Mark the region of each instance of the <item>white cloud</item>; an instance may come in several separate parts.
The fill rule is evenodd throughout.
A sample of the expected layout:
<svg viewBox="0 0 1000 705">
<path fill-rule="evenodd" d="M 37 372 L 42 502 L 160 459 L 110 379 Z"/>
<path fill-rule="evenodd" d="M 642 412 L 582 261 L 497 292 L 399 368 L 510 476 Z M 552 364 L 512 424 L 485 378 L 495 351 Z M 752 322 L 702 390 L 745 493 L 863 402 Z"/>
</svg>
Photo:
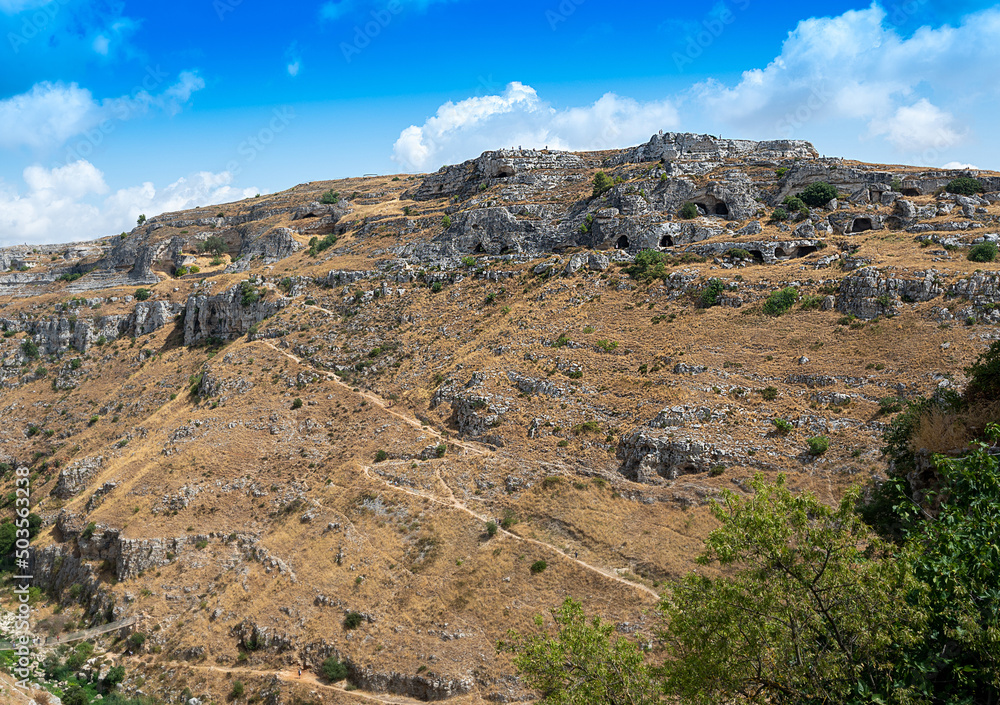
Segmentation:
<svg viewBox="0 0 1000 705">
<path fill-rule="evenodd" d="M 300 62 L 296 61 L 287 65 L 287 70 L 288 74 L 292 77 L 296 77 L 300 70 Z"/>
<path fill-rule="evenodd" d="M 431 5 L 452 0 L 395 0 L 391 3 L 384 0 L 331 0 L 320 6 L 320 18 L 324 21 L 336 21 L 361 15 L 366 15 L 370 12 L 374 13 L 375 19 L 394 16 L 405 9 L 412 8 L 423 11 Z"/>
<path fill-rule="evenodd" d="M 0 12 L 7 14 L 17 14 L 23 11 L 44 5 L 49 0 L 0 0 Z"/>
<path fill-rule="evenodd" d="M 951 161 L 940 166 L 943 169 L 981 170 L 979 166 L 969 163 L 965 163 L 956 161 Z"/>
<path fill-rule="evenodd" d="M 102 55 L 107 56 L 109 52 L 110 40 L 102 34 L 96 37 L 93 42 L 93 47 L 95 52 Z"/>
<path fill-rule="evenodd" d="M 393 148 L 393 160 L 409 170 L 423 170 L 444 163 L 455 163 L 473 157 L 486 150 L 512 146 L 543 147 L 577 150 L 603 149 L 630 145 L 646 140 L 658 130 L 676 127 L 679 121 L 676 109 L 667 101 L 643 103 L 609 93 L 592 105 L 559 110 L 541 100 L 533 87 L 513 81 L 502 94 L 470 98 L 457 103 L 447 102 L 421 126 L 413 125 L 402 131 Z"/>
<path fill-rule="evenodd" d="M 36 149 L 54 148 L 65 144 L 70 138 L 93 129 L 106 120 L 127 120 L 155 108 L 172 114 L 178 112 L 195 91 L 205 88 L 204 80 L 192 72 L 185 71 L 180 74 L 176 83 L 168 87 L 158 96 L 141 89 L 133 95 L 97 101 L 90 91 L 74 83 L 69 84 L 45 82 L 38 83 L 27 92 L 0 101 L 0 148 L 24 146 Z"/>
<path fill-rule="evenodd" d="M 160 213 L 228 202 L 250 197 L 259 192 L 256 188 L 240 189 L 232 185 L 233 177 L 229 172 L 200 172 L 160 188 L 149 182 L 111 192 L 99 170 L 87 161 L 78 161 L 52 170 L 35 165 L 25 169 L 23 175 L 26 188 L 23 193 L 0 182 L 0 247 L 27 242 L 36 243 L 61 242 L 90 239 L 132 229 L 140 212 L 150 217 Z"/>
<path fill-rule="evenodd" d="M 299 74 L 302 64 L 302 52 L 297 42 L 293 42 L 285 52 L 286 68 L 288 75 L 294 78 Z"/>
<path fill-rule="evenodd" d="M 994 8 L 966 16 L 959 26 L 924 27 L 904 38 L 886 21 L 886 11 L 874 3 L 868 9 L 848 11 L 836 17 L 801 20 L 784 43 L 780 54 L 764 68 L 745 71 L 735 86 L 709 80 L 696 84 L 689 93 L 694 107 L 715 122 L 756 137 L 811 137 L 824 132 L 853 130 L 860 139 L 881 138 L 898 152 L 957 147 L 970 132 L 955 116 L 970 114 L 970 104 L 1000 98 L 995 79 L 991 77 L 1000 61 L 1000 9 Z M 954 114 L 936 106 L 945 104 Z"/>
</svg>

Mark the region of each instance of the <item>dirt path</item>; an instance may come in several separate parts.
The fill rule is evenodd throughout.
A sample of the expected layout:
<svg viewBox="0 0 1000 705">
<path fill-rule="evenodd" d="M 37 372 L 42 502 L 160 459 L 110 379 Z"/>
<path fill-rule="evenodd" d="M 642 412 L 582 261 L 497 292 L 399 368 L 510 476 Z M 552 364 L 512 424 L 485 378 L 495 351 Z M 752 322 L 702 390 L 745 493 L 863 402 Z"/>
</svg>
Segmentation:
<svg viewBox="0 0 1000 705">
<path fill-rule="evenodd" d="M 317 676 L 308 670 L 303 670 L 300 678 L 297 671 L 279 670 L 261 670 L 245 668 L 234 668 L 215 666 L 199 666 L 181 662 L 166 662 L 158 665 L 196 670 L 209 671 L 237 675 L 241 674 L 267 677 L 274 676 L 285 682 L 303 684 L 315 689 L 330 692 L 334 692 L 349 697 L 364 701 L 381 703 L 385 705 L 415 705 L 423 701 L 404 696 L 394 695 L 383 695 L 355 690 L 346 690 L 344 681 L 333 685 L 321 682 Z"/>
<path fill-rule="evenodd" d="M 386 413 L 400 420 L 415 429 L 432 435 L 441 441 L 461 448 L 475 454 L 482 455 L 487 455 L 491 452 L 480 447 L 475 444 L 447 437 L 409 414 L 395 409 L 390 402 L 370 391 L 357 390 L 342 380 L 334 373 L 316 369 L 303 363 L 302 359 L 289 352 L 283 350 L 269 341 L 264 341 L 266 345 L 275 351 L 300 365 L 307 366 L 314 371 L 325 376 L 340 386 L 361 397 L 379 408 Z"/>
<path fill-rule="evenodd" d="M 607 578 L 648 594 L 659 600 L 660 596 L 656 591 L 643 585 L 627 580 L 611 570 L 598 567 L 574 557 L 570 556 L 555 546 L 536 539 L 522 536 L 506 529 L 498 527 L 498 534 L 520 541 L 544 548 L 555 553 L 564 559 Z M 447 500 L 432 494 L 425 493 L 393 484 L 371 472 L 371 466 L 362 466 L 363 471 L 368 478 L 383 483 L 388 488 L 433 502 L 462 512 L 485 524 L 491 519 L 477 513 L 455 498 L 454 494 L 437 472 L 437 477 L 447 488 L 451 499 Z"/>
</svg>

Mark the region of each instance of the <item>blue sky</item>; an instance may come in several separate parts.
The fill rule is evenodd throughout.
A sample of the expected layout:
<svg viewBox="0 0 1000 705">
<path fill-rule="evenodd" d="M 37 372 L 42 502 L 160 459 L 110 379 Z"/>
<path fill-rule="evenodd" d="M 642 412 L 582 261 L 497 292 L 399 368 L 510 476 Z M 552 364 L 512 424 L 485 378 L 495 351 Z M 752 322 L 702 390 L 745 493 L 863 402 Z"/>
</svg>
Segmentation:
<svg viewBox="0 0 1000 705">
<path fill-rule="evenodd" d="M 825 154 L 892 163 L 967 164 L 1000 170 L 996 115 L 1000 104 L 1000 5 L 964 0 L 893 0 L 874 5 L 837 0 L 822 5 L 823 16 L 803 14 L 819 5 L 759 0 L 717 0 L 674 7 L 660 2 L 603 3 L 596 0 L 322 0 L 263 3 L 258 0 L 205 0 L 159 3 L 112 0 L 0 0 L 0 245 L 85 239 L 129 229 L 136 217 L 280 190 L 307 181 L 375 173 L 429 171 L 501 146 L 545 146 L 574 149 L 623 147 L 644 142 L 660 128 L 759 139 L 785 137 L 809 139 Z"/>
</svg>

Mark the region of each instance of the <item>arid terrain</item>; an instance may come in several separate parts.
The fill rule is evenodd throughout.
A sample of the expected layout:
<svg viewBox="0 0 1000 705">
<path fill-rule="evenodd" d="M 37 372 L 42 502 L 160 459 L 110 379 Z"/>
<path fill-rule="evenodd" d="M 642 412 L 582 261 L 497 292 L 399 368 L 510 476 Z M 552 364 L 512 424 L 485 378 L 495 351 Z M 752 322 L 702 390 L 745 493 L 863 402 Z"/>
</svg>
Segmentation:
<svg viewBox="0 0 1000 705">
<path fill-rule="evenodd" d="M 753 473 L 787 473 L 791 485 L 834 503 L 847 487 L 885 474 L 880 433 L 904 401 L 964 381 L 963 371 L 1000 333 L 1000 264 L 969 261 L 970 246 L 999 239 L 1000 175 L 822 159 L 806 141 L 745 142 L 669 132 L 631 150 L 600 152 L 498 151 L 429 175 L 385 176 L 303 184 L 277 194 L 151 218 L 130 231 L 93 242 L 0 249 L 0 440 L 5 516 L 13 516 L 14 469 L 30 468 L 33 511 L 44 519 L 33 549 L 39 635 L 54 636 L 135 616 L 136 623 L 97 637 L 107 660 L 127 667 L 122 690 L 174 701 L 224 702 L 236 678 L 262 703 L 514 702 L 534 699 L 495 644 L 508 629 L 534 630 L 533 618 L 571 595 L 640 641 L 651 641 L 660 590 L 690 570 L 714 521 L 709 508 L 723 488 L 742 493 Z M 773 218 L 785 199 L 820 181 L 839 192 L 829 204 Z M 349 679 L 333 686 L 316 675 L 330 655 L 347 664 Z M 769 295 L 793 286 L 795 303 L 780 316 L 764 313 Z M 976 178 L 982 192 L 964 197 L 944 191 L 958 177 Z M 634 266 L 645 249 L 664 253 L 658 268 Z M 823 437 L 829 449 L 811 453 L 808 440 Z M 594 189 L 599 171 L 611 182 Z"/>
</svg>

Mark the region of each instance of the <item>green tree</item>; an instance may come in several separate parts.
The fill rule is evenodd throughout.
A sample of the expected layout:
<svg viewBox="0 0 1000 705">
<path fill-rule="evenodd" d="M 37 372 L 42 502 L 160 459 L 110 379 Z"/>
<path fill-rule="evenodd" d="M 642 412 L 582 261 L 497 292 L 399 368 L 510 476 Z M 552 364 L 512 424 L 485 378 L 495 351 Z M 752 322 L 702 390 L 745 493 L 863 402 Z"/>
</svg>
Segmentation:
<svg viewBox="0 0 1000 705">
<path fill-rule="evenodd" d="M 218 257 L 227 252 L 228 248 L 223 238 L 217 235 L 211 235 L 206 239 L 202 245 L 202 252 L 210 253 Z"/>
<path fill-rule="evenodd" d="M 597 617 L 587 619 L 580 603 L 569 598 L 558 608 L 550 611 L 556 626 L 554 635 L 522 635 L 511 629 L 506 639 L 498 643 L 497 652 L 512 654 L 514 664 L 522 678 L 543 696 L 540 702 L 555 705 L 651 705 L 660 701 L 657 685 L 645 660 L 642 650 L 634 643 L 622 637 L 613 637 L 614 627 Z M 535 623 L 540 629 L 545 623 L 540 615 Z"/>
<path fill-rule="evenodd" d="M 798 292 L 796 288 L 792 287 L 788 287 L 771 293 L 765 301 L 762 309 L 765 314 L 775 316 L 781 315 L 791 309 L 798 299 Z"/>
<path fill-rule="evenodd" d="M 837 508 L 830 508 L 808 493 L 793 495 L 782 476 L 772 485 L 758 475 L 751 483 L 754 494 L 745 499 L 726 491 L 723 504 L 712 508 L 722 525 L 710 535 L 698 563 L 723 567 L 725 576 L 715 578 L 693 572 L 677 584 L 661 606 L 667 625 L 661 636 L 672 657 L 663 664 L 665 691 L 693 704 L 727 702 L 737 698 L 756 703 L 872 703 L 905 702 L 907 688 L 895 688 L 899 669 L 894 658 L 897 647 L 915 642 L 921 623 L 919 613 L 906 600 L 919 589 L 906 560 L 889 560 L 892 546 L 879 539 L 854 513 L 856 493 L 849 493 Z"/>
<path fill-rule="evenodd" d="M 17 528 L 13 522 L 7 521 L 0 525 L 0 560 L 10 555 L 14 548 L 16 541 L 16 534 Z"/>
<path fill-rule="evenodd" d="M 146 217 L 144 214 L 140 214 L 137 219 L 137 225 L 141 226 L 142 225 L 146 222 Z"/>
<path fill-rule="evenodd" d="M 645 249 L 637 253 L 634 264 L 625 268 L 625 272 L 635 279 L 639 280 L 650 281 L 658 278 L 665 279 L 668 275 L 666 268 L 666 262 L 667 258 L 665 254 L 657 250 L 651 249 Z"/>
<path fill-rule="evenodd" d="M 837 192 L 836 188 L 825 182 L 820 181 L 810 184 L 804 189 L 800 195 L 801 200 L 807 205 L 811 207 L 820 207 L 824 206 L 837 196 Z"/>
<path fill-rule="evenodd" d="M 332 683 L 344 680 L 348 675 L 348 670 L 347 666 L 334 657 L 330 657 L 323 661 L 321 668 L 322 673 L 326 680 Z"/>
<path fill-rule="evenodd" d="M 598 171 L 595 175 L 593 181 L 593 186 L 592 197 L 596 198 L 601 196 L 608 191 L 614 186 L 614 181 L 608 174 L 603 171 Z"/>
<path fill-rule="evenodd" d="M 699 212 L 697 206 L 691 202 L 685 202 L 678 213 L 682 219 L 692 219 L 698 216 Z"/>
<path fill-rule="evenodd" d="M 29 338 L 27 338 L 22 342 L 21 349 L 23 354 L 30 359 L 39 359 L 39 350 L 37 344 Z"/>
<path fill-rule="evenodd" d="M 997 243 L 988 241 L 977 244 L 970 248 L 967 258 L 970 261 L 984 263 L 992 262 L 996 259 L 998 251 Z"/>
<path fill-rule="evenodd" d="M 332 191 L 332 189 L 324 193 L 323 193 L 320 199 L 320 203 L 330 205 L 339 203 L 340 197 L 339 192 Z"/>
<path fill-rule="evenodd" d="M 140 302 L 148 300 L 151 296 L 152 292 L 148 289 L 144 288 L 140 288 L 135 291 L 134 297 Z"/>
<path fill-rule="evenodd" d="M 967 401 L 994 401 L 1000 398 L 1000 341 L 995 341 L 980 355 L 972 366 L 965 368 L 965 373 L 970 378 L 963 395 Z"/>
<path fill-rule="evenodd" d="M 985 191 L 982 183 L 976 179 L 971 177 L 964 176 L 955 179 L 951 181 L 946 185 L 945 190 L 949 193 L 969 196 Z"/>
</svg>

